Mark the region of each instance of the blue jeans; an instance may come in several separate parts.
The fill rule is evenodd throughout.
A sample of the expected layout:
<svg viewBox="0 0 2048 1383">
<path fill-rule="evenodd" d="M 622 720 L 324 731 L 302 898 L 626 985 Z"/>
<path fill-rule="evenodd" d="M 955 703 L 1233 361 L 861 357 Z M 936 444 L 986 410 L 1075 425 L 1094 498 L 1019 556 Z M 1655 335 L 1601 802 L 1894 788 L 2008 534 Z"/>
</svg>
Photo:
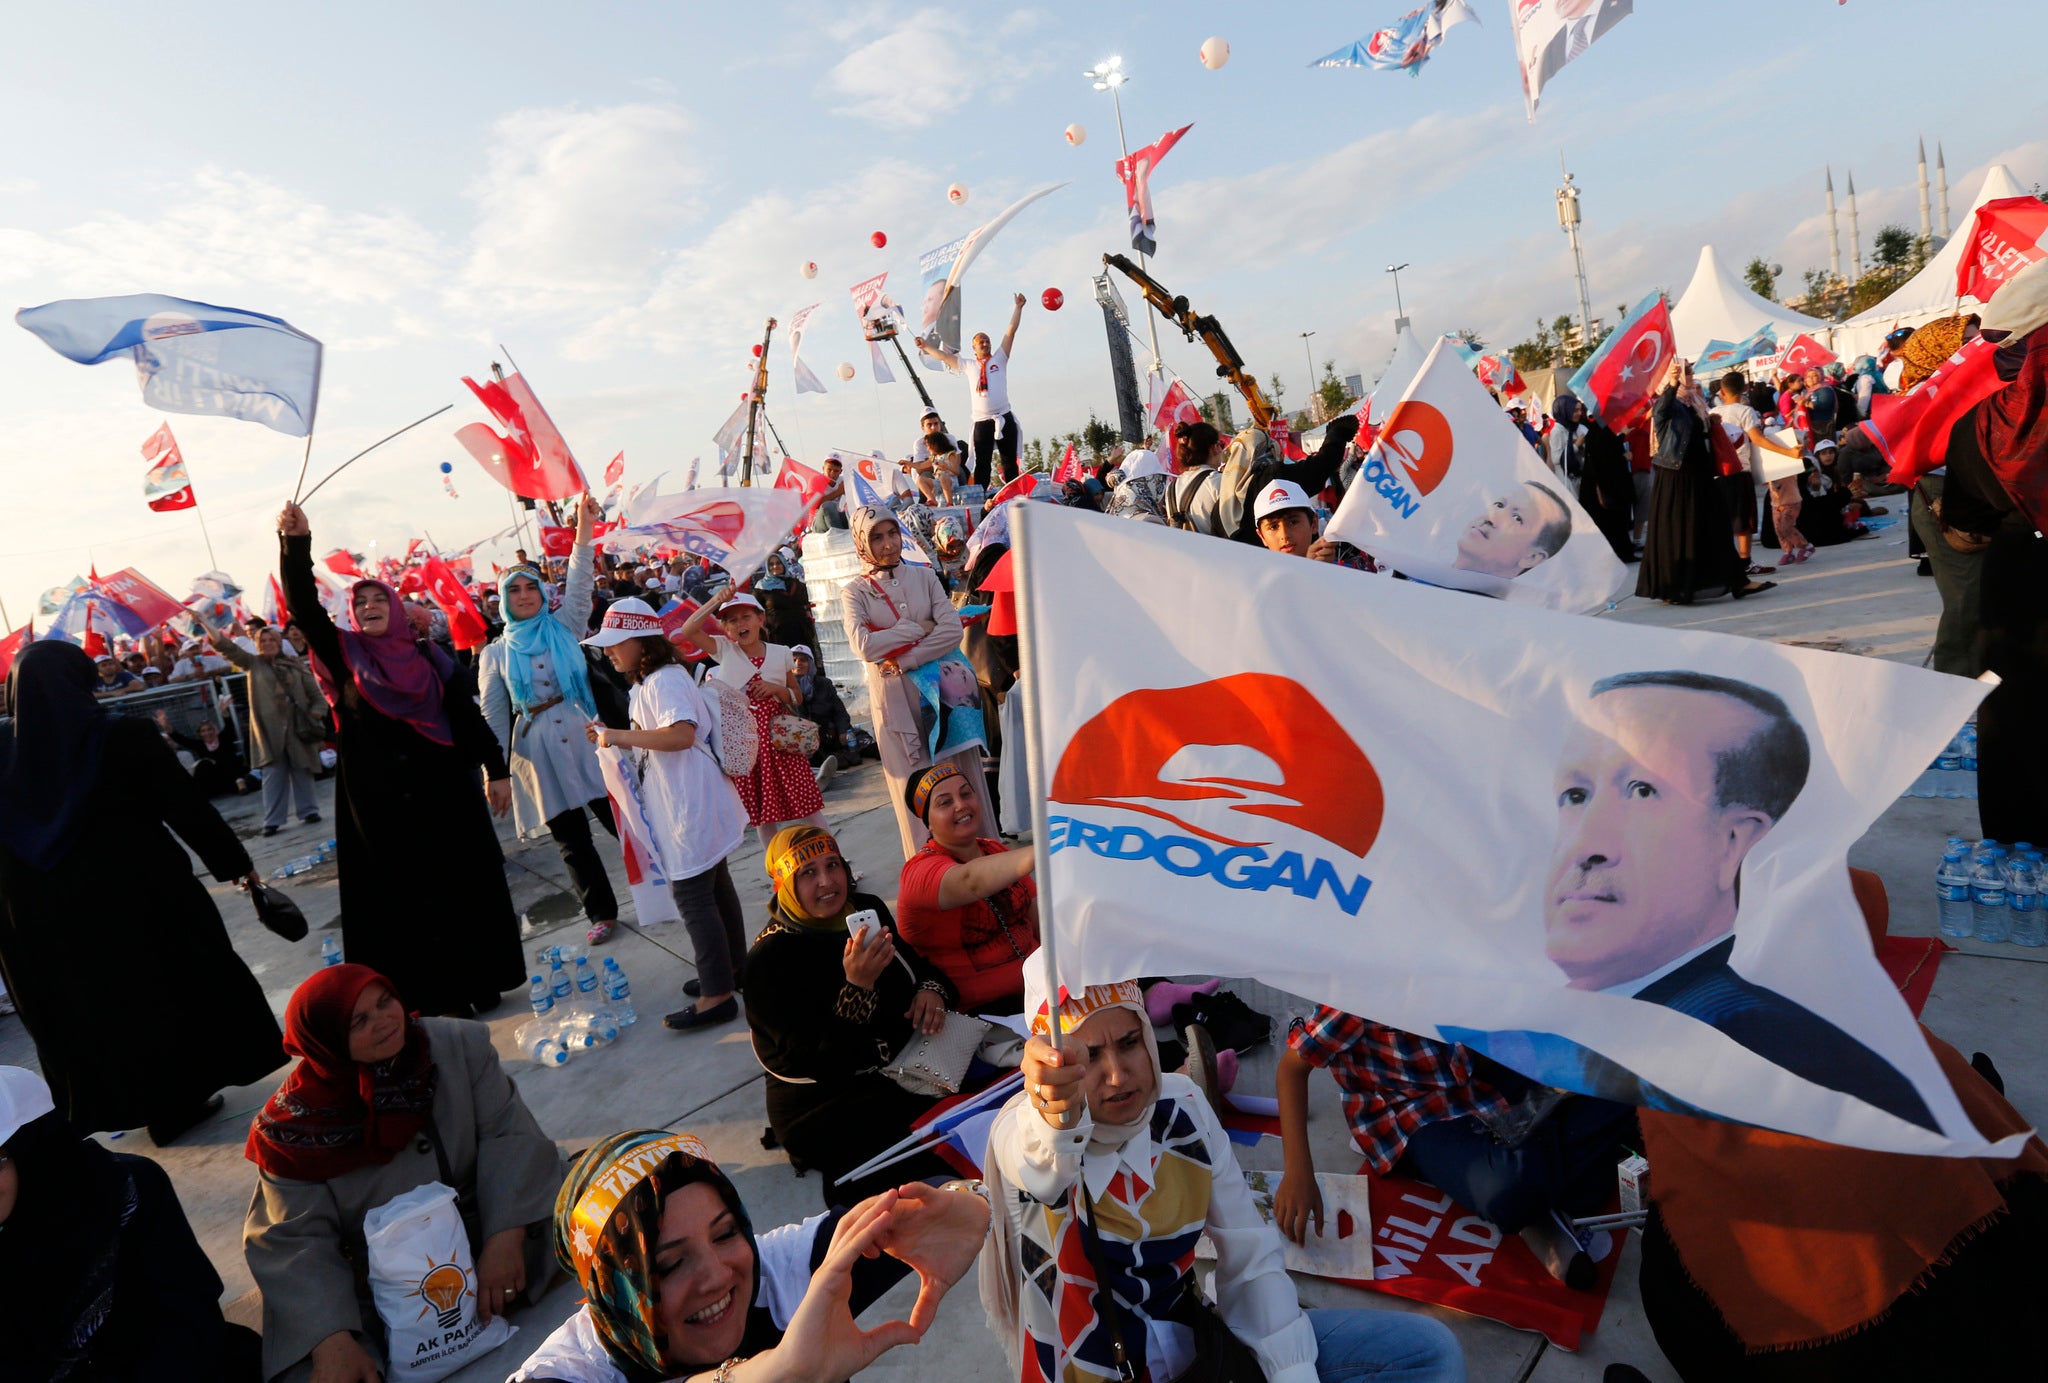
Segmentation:
<svg viewBox="0 0 2048 1383">
<path fill-rule="evenodd" d="M 1321 1383 L 1465 1383 L 1466 1377 L 1462 1348 L 1449 1328 L 1433 1317 L 1390 1310 L 1350 1309 L 1321 1309 L 1307 1311 L 1318 1345 L 1317 1375 Z"/>
</svg>

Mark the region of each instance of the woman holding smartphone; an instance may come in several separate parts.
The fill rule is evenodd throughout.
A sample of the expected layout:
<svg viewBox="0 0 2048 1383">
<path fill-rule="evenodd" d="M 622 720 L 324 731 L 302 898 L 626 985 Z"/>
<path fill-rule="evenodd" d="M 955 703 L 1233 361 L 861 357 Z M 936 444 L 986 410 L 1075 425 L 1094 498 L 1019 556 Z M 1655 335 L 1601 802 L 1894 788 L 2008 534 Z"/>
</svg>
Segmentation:
<svg viewBox="0 0 2048 1383">
<path fill-rule="evenodd" d="M 831 832 L 805 824 L 780 830 L 769 845 L 766 868 L 775 891 L 768 920 L 745 959 L 744 982 L 756 1056 L 770 1075 L 765 1101 L 773 1132 L 799 1169 L 817 1169 L 824 1177 L 824 1203 L 846 1205 L 903 1182 L 948 1172 L 930 1153 L 850 1184 L 840 1184 L 838 1177 L 901 1139 L 937 1098 L 910 1092 L 879 1072 L 915 1035 L 939 1032 L 958 997 L 950 982 L 899 938 L 891 912 L 880 898 L 854 889 L 850 870 Z"/>
</svg>

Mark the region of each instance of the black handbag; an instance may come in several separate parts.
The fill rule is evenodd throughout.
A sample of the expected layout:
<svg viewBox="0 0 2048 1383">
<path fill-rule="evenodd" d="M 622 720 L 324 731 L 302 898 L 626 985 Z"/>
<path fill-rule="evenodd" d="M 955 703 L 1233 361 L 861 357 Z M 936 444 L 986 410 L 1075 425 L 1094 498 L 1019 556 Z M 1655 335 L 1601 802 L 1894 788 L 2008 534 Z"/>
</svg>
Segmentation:
<svg viewBox="0 0 2048 1383">
<path fill-rule="evenodd" d="M 283 939 L 292 942 L 303 940 L 308 934 L 309 926 L 305 916 L 292 899 L 280 891 L 258 881 L 249 891 L 260 922 L 269 930 Z"/>
<path fill-rule="evenodd" d="M 1267 1383 L 1256 1353 L 1236 1335 L 1203 1297 L 1192 1271 L 1181 1277 L 1177 1298 L 1163 1318 L 1188 1328 L 1194 1337 L 1194 1352 L 1191 1364 L 1167 1383 Z M 1097 1282 L 1096 1310 L 1110 1331 L 1119 1376 L 1128 1383 L 1136 1377 L 1125 1342 L 1123 1310 L 1108 1284 L 1109 1276 L 1095 1253 L 1094 1205 L 1083 1184 L 1082 1195 L 1088 1219 L 1081 1227 L 1083 1249 Z"/>
</svg>

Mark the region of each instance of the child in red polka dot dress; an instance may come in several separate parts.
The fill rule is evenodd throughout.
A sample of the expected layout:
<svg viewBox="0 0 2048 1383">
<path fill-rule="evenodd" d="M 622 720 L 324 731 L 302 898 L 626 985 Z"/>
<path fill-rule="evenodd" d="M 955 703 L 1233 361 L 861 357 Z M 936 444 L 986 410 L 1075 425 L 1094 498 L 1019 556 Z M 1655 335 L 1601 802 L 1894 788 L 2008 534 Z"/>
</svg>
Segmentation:
<svg viewBox="0 0 2048 1383">
<path fill-rule="evenodd" d="M 680 633 L 716 658 L 718 666 L 709 674 L 744 694 L 755 721 L 760 747 L 751 773 L 731 778 L 764 849 L 782 827 L 801 823 L 825 827 L 822 798 L 813 770 L 804 755 L 774 748 L 771 726 L 775 716 L 796 712 L 801 703 L 791 649 L 765 641 L 766 614 L 758 599 L 729 587 L 690 616 Z M 714 614 L 722 633 L 708 627 Z"/>
</svg>

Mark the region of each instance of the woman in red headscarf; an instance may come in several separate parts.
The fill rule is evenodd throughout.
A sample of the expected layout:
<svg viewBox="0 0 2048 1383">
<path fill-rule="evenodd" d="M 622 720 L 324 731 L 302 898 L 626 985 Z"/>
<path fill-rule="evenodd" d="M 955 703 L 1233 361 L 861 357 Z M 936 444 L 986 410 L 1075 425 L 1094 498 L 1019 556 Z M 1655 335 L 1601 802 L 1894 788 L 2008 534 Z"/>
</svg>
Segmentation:
<svg viewBox="0 0 2048 1383">
<path fill-rule="evenodd" d="M 335 710 L 339 764 L 335 789 L 337 853 L 345 955 L 391 976 L 422 1012 L 466 1017 L 492 1008 L 527 976 L 502 854 L 490 817 L 510 810 L 512 788 L 502 753 L 476 702 L 472 679 L 429 641 L 416 639 L 395 591 L 381 581 L 358 580 L 351 591 L 350 629 L 339 629 L 322 606 L 313 574 L 310 529 L 304 512 L 292 503 L 280 514 L 282 584 L 293 621 L 305 632 L 318 682 Z"/>
<path fill-rule="evenodd" d="M 260 1172 L 244 1231 L 245 1257 L 264 1300 L 263 1375 L 266 1379 L 373 1379 L 383 1349 L 376 1310 L 359 1291 L 367 1258 L 363 1229 L 366 1214 L 399 1195 L 437 1181 L 455 1188 L 474 1256 L 479 1316 L 484 1322 L 521 1299 L 538 1300 L 551 1274 L 550 1213 L 566 1169 L 499 1063 L 485 1024 L 408 1013 L 389 979 L 366 966 L 344 963 L 317 971 L 296 989 L 286 1009 L 284 1046 L 300 1062 L 256 1116 L 244 1151 Z"/>
</svg>

